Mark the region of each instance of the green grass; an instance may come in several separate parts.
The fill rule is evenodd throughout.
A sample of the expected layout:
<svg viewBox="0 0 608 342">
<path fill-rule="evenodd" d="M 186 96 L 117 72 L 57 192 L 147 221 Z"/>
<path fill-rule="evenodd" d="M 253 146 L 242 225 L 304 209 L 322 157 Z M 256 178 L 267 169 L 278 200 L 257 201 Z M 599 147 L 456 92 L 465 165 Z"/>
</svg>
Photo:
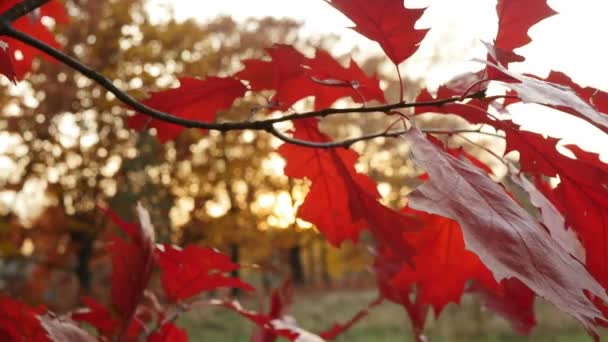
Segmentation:
<svg viewBox="0 0 608 342">
<path fill-rule="evenodd" d="M 536 312 L 538 324 L 529 337 L 522 337 L 512 332 L 507 322 L 494 314 L 480 310 L 477 301 L 465 296 L 462 307 L 451 305 L 446 308 L 439 321 L 428 320 L 426 332 L 432 342 L 514 342 L 523 341 L 546 342 L 585 342 L 592 341 L 576 321 L 560 313 L 550 305 L 539 301 Z M 375 291 L 345 291 L 296 295 L 296 300 L 289 313 L 296 318 L 299 326 L 312 332 L 319 332 L 327 329 L 335 322 L 344 322 L 375 298 Z M 225 309 L 208 307 L 196 310 L 183 316 L 177 324 L 188 330 L 191 341 L 225 341 L 248 342 L 254 325 L 240 316 Z M 371 311 L 370 315 L 361 321 L 350 330 L 339 337 L 336 341 L 348 342 L 397 342 L 412 341 L 410 326 L 404 311 L 399 307 L 390 303 L 385 303 Z M 242 300 L 245 307 L 253 309 L 259 306 L 252 300 Z"/>
</svg>

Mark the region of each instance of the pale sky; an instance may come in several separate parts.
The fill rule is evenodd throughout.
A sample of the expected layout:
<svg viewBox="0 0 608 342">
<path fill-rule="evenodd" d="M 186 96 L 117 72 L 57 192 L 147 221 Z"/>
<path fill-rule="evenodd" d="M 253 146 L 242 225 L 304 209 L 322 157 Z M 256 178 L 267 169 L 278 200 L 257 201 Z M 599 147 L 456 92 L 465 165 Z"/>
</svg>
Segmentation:
<svg viewBox="0 0 608 342">
<path fill-rule="evenodd" d="M 608 90 L 608 74 L 606 66 L 608 59 L 608 47 L 604 36 L 608 29 L 608 21 L 604 19 L 608 10 L 608 0 L 549 0 L 549 5 L 560 14 L 535 25 L 530 32 L 533 42 L 517 51 L 528 59 L 525 63 L 510 65 L 516 71 L 533 73 L 544 77 L 552 69 L 564 72 L 582 85 Z M 485 51 L 479 40 L 492 40 L 496 30 L 495 2 L 486 0 L 413 0 L 404 2 L 409 7 L 430 6 L 417 26 L 432 28 L 417 54 L 401 66 L 403 71 L 411 77 L 425 79 L 429 87 L 433 88 L 455 75 L 476 66 L 469 60 L 485 57 Z M 343 39 L 334 53 L 344 53 L 356 46 L 371 53 L 382 53 L 379 46 L 347 28 L 353 23 L 322 0 L 297 1 L 293 0 L 150 0 L 150 9 L 153 14 L 161 17 L 166 14 L 167 5 L 173 6 L 178 19 L 193 18 L 204 21 L 221 14 L 227 14 L 238 20 L 250 17 L 270 16 L 292 18 L 304 22 L 304 34 L 335 33 Z M 552 135 L 566 138 L 567 143 L 577 143 L 587 150 L 607 153 L 608 136 L 592 128 L 580 120 L 557 114 L 553 111 L 539 106 L 521 106 L 514 110 L 515 120 L 532 130 L 541 129 Z M 450 60 L 428 63 L 428 58 L 439 48 L 444 53 L 451 55 Z"/>
</svg>

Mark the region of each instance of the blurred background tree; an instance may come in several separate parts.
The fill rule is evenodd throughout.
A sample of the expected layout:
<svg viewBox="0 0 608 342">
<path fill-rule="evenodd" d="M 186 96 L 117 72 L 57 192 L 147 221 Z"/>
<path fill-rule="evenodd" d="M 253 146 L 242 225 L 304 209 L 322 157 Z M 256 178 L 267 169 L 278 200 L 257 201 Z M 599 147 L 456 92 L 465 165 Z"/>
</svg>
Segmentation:
<svg viewBox="0 0 608 342">
<path fill-rule="evenodd" d="M 310 224 L 296 219 L 296 212 L 307 191 L 307 183 L 289 181 L 282 174 L 283 161 L 275 151 L 280 142 L 268 135 L 251 131 L 201 134 L 198 130 L 188 130 L 173 142 L 161 146 L 150 133 L 133 133 L 124 124 L 128 111 L 111 95 L 83 76 L 57 63 L 37 62 L 31 76 L 14 88 L 4 85 L 0 140 L 0 266 L 0 291 L 22 296 L 33 302 L 50 304 L 53 309 L 65 310 L 74 307 L 82 294 L 104 295 L 110 266 L 105 258 L 103 242 L 114 231 L 97 206 L 108 205 L 124 218 L 133 218 L 133 204 L 141 200 L 151 211 L 159 242 L 197 243 L 222 249 L 243 265 L 244 276 L 268 290 L 278 278 L 290 274 L 298 285 L 329 285 L 334 282 L 357 284 L 372 260 L 366 248 L 347 244 L 340 249 L 330 248 Z M 264 57 L 264 49 L 276 43 L 292 44 L 311 56 L 314 48 L 331 49 L 338 37 L 302 38 L 299 34 L 300 23 L 272 18 L 252 19 L 238 23 L 225 16 L 203 24 L 193 21 L 178 22 L 170 17 L 161 22 L 151 22 L 144 8 L 145 0 L 98 1 L 73 0 L 66 2 L 72 21 L 68 26 L 54 27 L 64 50 L 114 81 L 117 86 L 138 98 L 145 98 L 147 91 L 176 86 L 178 76 L 228 75 L 241 68 L 241 59 Z M 388 204 L 398 206 L 411 184 L 402 180 L 415 174 L 407 160 L 405 151 L 388 139 L 355 146 L 362 155 L 358 168 L 377 179 Z M 379 117 L 354 115 L 350 118 L 333 118 L 322 127 L 330 135 L 341 137 L 380 130 L 388 123 Z M 230 111 L 220 115 L 218 120 L 243 120 L 253 115 L 251 109 L 265 106 L 265 99 L 247 98 Z M 360 63 L 369 74 L 383 71 L 383 65 L 377 57 Z M 398 89 L 398 84 L 387 85 L 389 96 Z M 411 96 L 416 95 L 419 86 L 411 84 Z"/>
</svg>

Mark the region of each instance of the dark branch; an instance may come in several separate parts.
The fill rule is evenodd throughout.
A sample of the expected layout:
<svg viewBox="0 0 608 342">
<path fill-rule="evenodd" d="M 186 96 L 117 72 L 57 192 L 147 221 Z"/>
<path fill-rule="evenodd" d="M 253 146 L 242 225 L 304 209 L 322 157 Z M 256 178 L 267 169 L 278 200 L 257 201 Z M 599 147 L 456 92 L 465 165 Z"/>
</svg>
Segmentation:
<svg viewBox="0 0 608 342">
<path fill-rule="evenodd" d="M 24 0 L 14 5 L 12 8 L 11 8 L 2 14 L 1 17 L 11 23 L 23 16 L 33 11 L 42 6 L 51 0 Z"/>
<path fill-rule="evenodd" d="M 89 78 L 117 97 L 120 101 L 136 111 L 151 118 L 189 128 L 197 128 L 221 131 L 241 130 L 248 129 L 268 132 L 285 142 L 308 147 L 321 148 L 348 147 L 357 142 L 382 137 L 395 137 L 403 133 L 403 131 L 377 133 L 340 141 L 322 143 L 306 141 L 292 138 L 281 133 L 274 127 L 276 123 L 314 117 L 323 117 L 340 114 L 381 112 L 390 113 L 397 109 L 417 107 L 434 107 L 463 100 L 458 96 L 423 102 L 411 102 L 401 101 L 397 103 L 379 106 L 350 108 L 329 108 L 317 111 L 291 114 L 276 118 L 263 120 L 249 121 L 216 123 L 184 119 L 165 112 L 159 111 L 145 105 L 115 86 L 113 82 L 106 77 L 72 57 L 35 38 L 13 28 L 7 21 L 2 19 L 0 28 L 4 34 L 12 37 L 53 57 L 62 63 Z M 466 97 L 467 98 L 483 98 L 486 94 L 482 91 Z M 41 0 L 26 2 L 30 3 L 40 3 Z"/>
</svg>

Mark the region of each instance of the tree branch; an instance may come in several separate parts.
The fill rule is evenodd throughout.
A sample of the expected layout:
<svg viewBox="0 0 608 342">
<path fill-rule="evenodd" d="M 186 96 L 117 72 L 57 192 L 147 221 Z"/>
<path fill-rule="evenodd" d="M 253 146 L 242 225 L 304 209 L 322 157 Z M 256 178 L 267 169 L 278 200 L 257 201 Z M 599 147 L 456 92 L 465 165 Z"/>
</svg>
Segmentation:
<svg viewBox="0 0 608 342">
<path fill-rule="evenodd" d="M 412 102 L 402 101 L 392 104 L 368 107 L 346 108 L 327 108 L 322 110 L 291 114 L 272 119 L 248 121 L 216 123 L 184 119 L 168 113 L 156 110 L 143 104 L 120 89 L 108 78 L 72 57 L 35 38 L 16 29 L 0 15 L 0 31 L 9 36 L 43 52 L 53 57 L 65 65 L 77 71 L 92 80 L 111 93 L 124 104 L 136 111 L 151 118 L 189 128 L 198 128 L 219 131 L 223 132 L 248 129 L 268 132 L 286 143 L 297 144 L 305 147 L 322 148 L 348 147 L 357 142 L 382 137 L 396 137 L 405 131 L 384 132 L 366 135 L 345 140 L 325 143 L 305 141 L 287 136 L 280 132 L 273 126 L 277 123 L 314 117 L 325 117 L 331 115 L 343 114 L 380 112 L 389 113 L 397 109 L 417 107 L 434 107 L 463 100 L 459 95 L 447 98 L 421 102 Z M 485 92 L 481 91 L 464 98 L 485 98 Z M 28 8 L 46 2 L 42 0 L 23 1 L 30 4 Z"/>
<path fill-rule="evenodd" d="M 12 23 L 13 22 L 23 16 L 33 11 L 47 3 L 52 0 L 24 0 L 16 4 L 1 15 L 2 18 Z"/>
</svg>

